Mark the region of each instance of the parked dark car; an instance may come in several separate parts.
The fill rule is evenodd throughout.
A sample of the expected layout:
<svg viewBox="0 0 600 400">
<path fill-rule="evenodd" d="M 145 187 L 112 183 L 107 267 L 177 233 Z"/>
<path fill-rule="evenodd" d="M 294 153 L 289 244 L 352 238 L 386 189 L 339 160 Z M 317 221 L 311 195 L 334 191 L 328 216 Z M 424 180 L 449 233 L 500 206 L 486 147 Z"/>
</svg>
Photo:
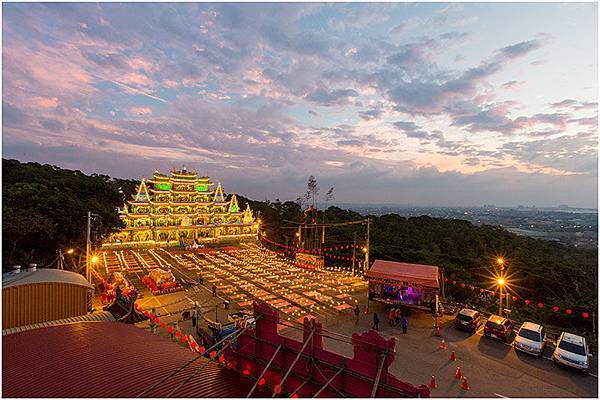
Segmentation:
<svg viewBox="0 0 600 400">
<path fill-rule="evenodd" d="M 481 314 L 475 310 L 464 308 L 459 311 L 456 317 L 455 322 L 455 326 L 459 329 L 464 330 L 475 333 L 479 328 L 483 321 Z"/>
<path fill-rule="evenodd" d="M 501 340 L 508 342 L 510 336 L 513 330 L 513 323 L 509 320 L 505 318 L 495 315 L 491 315 L 488 319 L 484 327 L 484 334 L 485 336 Z"/>
</svg>

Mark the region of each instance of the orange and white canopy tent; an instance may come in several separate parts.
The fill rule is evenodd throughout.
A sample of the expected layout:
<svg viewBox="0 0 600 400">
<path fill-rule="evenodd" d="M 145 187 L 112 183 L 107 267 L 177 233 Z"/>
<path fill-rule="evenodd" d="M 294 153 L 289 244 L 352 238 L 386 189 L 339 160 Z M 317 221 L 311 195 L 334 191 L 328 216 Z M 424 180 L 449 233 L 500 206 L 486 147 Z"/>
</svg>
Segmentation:
<svg viewBox="0 0 600 400">
<path fill-rule="evenodd" d="M 379 260 L 375 260 L 371 268 L 367 271 L 365 275 L 370 281 L 375 283 L 406 284 L 415 285 L 432 288 L 439 288 L 439 269 L 437 266 L 407 263 Z"/>
</svg>

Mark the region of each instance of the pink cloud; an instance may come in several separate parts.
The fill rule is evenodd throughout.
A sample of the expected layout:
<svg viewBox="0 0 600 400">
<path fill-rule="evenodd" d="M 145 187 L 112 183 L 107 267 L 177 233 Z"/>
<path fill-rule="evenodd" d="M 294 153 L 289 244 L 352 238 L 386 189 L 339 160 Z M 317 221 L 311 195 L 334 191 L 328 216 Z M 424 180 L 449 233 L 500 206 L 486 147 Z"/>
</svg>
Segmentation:
<svg viewBox="0 0 600 400">
<path fill-rule="evenodd" d="M 133 107 L 129 110 L 129 114 L 132 115 L 142 116 L 147 115 L 151 115 L 152 113 L 152 109 L 147 107 Z"/>
<path fill-rule="evenodd" d="M 46 98 L 48 97 L 34 97 L 32 100 L 32 104 L 42 108 L 56 108 L 58 105 L 58 98 L 56 97 Z"/>
</svg>

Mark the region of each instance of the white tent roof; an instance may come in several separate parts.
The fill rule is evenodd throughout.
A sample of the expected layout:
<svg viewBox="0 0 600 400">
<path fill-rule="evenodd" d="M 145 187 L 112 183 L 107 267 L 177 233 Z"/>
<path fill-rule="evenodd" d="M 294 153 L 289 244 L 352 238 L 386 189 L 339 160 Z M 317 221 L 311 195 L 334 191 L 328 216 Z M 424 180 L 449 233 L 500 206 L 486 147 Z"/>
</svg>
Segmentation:
<svg viewBox="0 0 600 400">
<path fill-rule="evenodd" d="M 55 269 L 42 268 L 34 271 L 26 271 L 15 274 L 5 275 L 2 279 L 2 287 L 5 288 L 14 287 L 24 285 L 42 283 L 64 283 L 83 286 L 93 290 L 93 286 L 87 282 L 85 278 L 81 275 L 70 271 L 59 270 Z"/>
</svg>

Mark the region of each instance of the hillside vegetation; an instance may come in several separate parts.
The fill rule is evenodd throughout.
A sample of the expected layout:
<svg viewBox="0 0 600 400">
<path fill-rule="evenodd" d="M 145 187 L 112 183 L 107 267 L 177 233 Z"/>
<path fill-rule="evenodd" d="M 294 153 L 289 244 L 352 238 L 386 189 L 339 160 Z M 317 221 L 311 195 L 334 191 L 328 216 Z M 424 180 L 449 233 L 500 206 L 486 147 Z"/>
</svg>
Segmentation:
<svg viewBox="0 0 600 400">
<path fill-rule="evenodd" d="M 580 317 L 581 311 L 595 310 L 597 306 L 597 251 L 564 246 L 556 243 L 518 236 L 495 226 L 476 226 L 466 221 L 425 217 L 405 218 L 395 214 L 371 217 L 371 260 L 380 259 L 438 265 L 449 280 L 445 285 L 445 294 L 458 301 L 464 301 L 490 311 L 497 309 L 497 300 L 468 289 L 469 284 L 491 289 L 491 268 L 497 256 L 504 256 L 509 268 L 511 286 L 519 296 L 533 301 L 532 305 L 526 306 L 521 303 L 513 306 L 513 315 L 522 318 L 530 316 L 560 325 L 589 330 L 591 322 Z M 116 209 L 135 191 L 136 181 L 115 179 L 102 175 L 86 175 L 79 171 L 73 171 L 36 163 L 21 163 L 15 160 L 3 160 L 3 268 L 16 263 L 36 262 L 44 265 L 54 259 L 58 248 L 84 247 L 85 233 L 85 217 L 88 210 L 100 216 L 100 223 L 94 224 L 93 239 L 99 243 L 101 236 L 119 230 L 121 225 Z M 249 202 L 255 213 L 260 212 L 266 237 L 275 242 L 292 244 L 295 230 L 286 228 L 294 225 L 285 221 L 301 221 L 304 211 L 298 202 L 259 202 L 238 196 L 241 209 Z M 363 244 L 366 236 L 366 225 L 353 225 L 326 230 L 327 245 L 352 243 L 356 231 L 358 244 Z M 323 211 L 317 211 L 317 221 L 330 223 L 354 221 L 366 218 L 358 213 L 332 206 Z M 573 308 L 573 316 L 566 316 L 564 312 L 554 313 L 550 308 L 555 305 L 562 309 Z M 541 301 L 546 307 L 540 309 L 534 305 Z M 464 282 L 467 287 L 460 287 L 459 282 Z"/>
</svg>

